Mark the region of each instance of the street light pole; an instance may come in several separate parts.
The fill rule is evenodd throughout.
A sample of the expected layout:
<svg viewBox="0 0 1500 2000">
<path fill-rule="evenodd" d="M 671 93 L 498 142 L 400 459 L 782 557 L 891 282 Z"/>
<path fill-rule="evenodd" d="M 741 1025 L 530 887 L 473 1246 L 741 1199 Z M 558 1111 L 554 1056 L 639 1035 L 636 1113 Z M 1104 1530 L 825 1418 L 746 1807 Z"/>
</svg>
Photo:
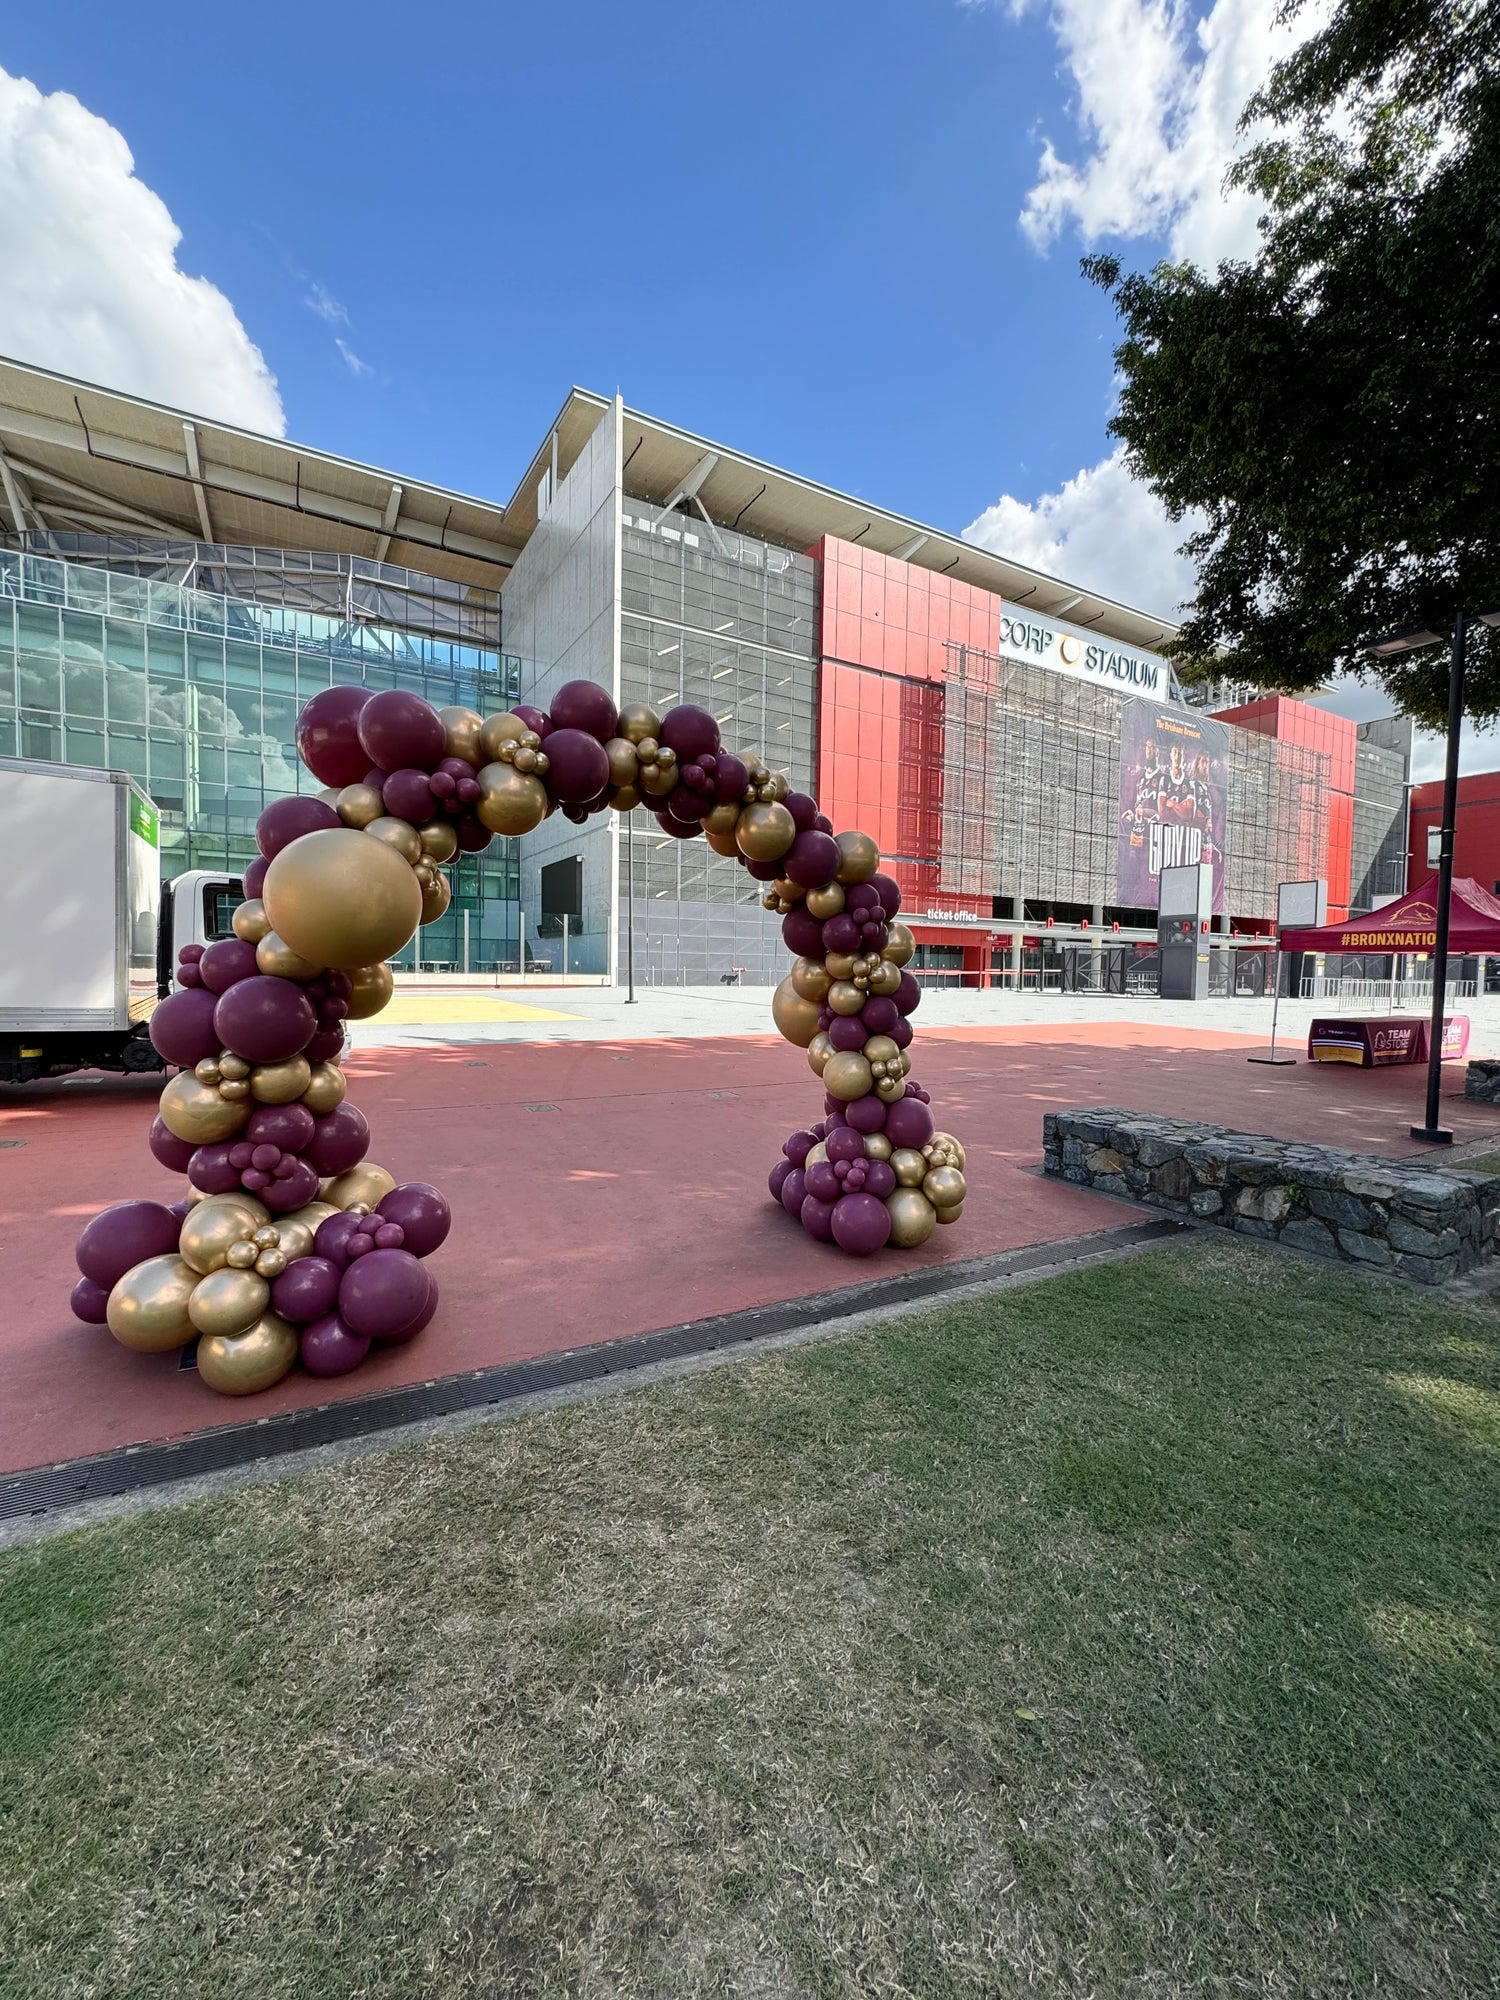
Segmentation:
<svg viewBox="0 0 1500 2000">
<path fill-rule="evenodd" d="M 1438 875 L 1435 947 L 1433 965 L 1433 991 L 1427 1083 L 1425 1125 L 1410 1127 L 1412 1137 L 1436 1144 L 1451 1144 L 1453 1133 L 1439 1125 L 1442 1053 L 1451 905 L 1466 645 L 1466 615 L 1461 606 L 1456 613 L 1451 646 L 1445 770 Z"/>
</svg>

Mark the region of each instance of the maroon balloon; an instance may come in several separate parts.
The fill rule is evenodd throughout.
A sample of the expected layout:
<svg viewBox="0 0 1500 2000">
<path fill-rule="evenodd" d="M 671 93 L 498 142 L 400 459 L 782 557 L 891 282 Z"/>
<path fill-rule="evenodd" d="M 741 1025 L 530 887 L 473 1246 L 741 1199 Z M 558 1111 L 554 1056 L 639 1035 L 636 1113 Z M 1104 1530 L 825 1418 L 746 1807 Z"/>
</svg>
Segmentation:
<svg viewBox="0 0 1500 2000">
<path fill-rule="evenodd" d="M 788 913 L 782 923 L 782 937 L 787 949 L 798 956 L 822 956 L 822 924 L 804 908 L 798 907 Z"/>
<path fill-rule="evenodd" d="M 830 1161 L 825 1159 L 813 1163 L 805 1169 L 806 1181 L 806 1193 L 830 1205 L 839 1198 L 842 1192 L 841 1184 Z"/>
<path fill-rule="evenodd" d="M 436 710 L 418 695 L 393 688 L 373 695 L 360 712 L 358 725 L 359 737 L 371 763 L 390 774 L 411 767 L 430 771 L 446 754 L 446 732 Z"/>
<path fill-rule="evenodd" d="M 616 736 L 619 712 L 607 691 L 593 681 L 575 680 L 565 684 L 552 699 L 550 712 L 553 730 L 582 731 L 602 743 Z"/>
<path fill-rule="evenodd" d="M 311 1065 L 332 1060 L 340 1055 L 344 1047 L 345 1033 L 342 1025 L 315 1033 L 303 1052 Z"/>
<path fill-rule="evenodd" d="M 258 899 L 261 895 L 269 863 L 263 855 L 257 855 L 246 867 L 243 878 L 243 892 L 246 899 Z"/>
<path fill-rule="evenodd" d="M 898 1015 L 893 1025 L 885 1031 L 901 1050 L 907 1048 L 915 1037 L 911 1023 Z"/>
<path fill-rule="evenodd" d="M 787 1213 L 795 1218 L 800 1216 L 801 1206 L 806 1193 L 806 1174 L 804 1169 L 794 1167 L 783 1182 L 780 1198 Z"/>
<path fill-rule="evenodd" d="M 314 1009 L 301 987 L 290 980 L 269 975 L 257 975 L 234 984 L 220 999 L 213 1018 L 222 1045 L 252 1064 L 283 1062 L 302 1051 L 319 1027 Z"/>
<path fill-rule="evenodd" d="M 880 1034 L 891 1035 L 900 1017 L 893 1001 L 887 996 L 875 995 L 866 1000 L 858 1017 L 871 1035 Z"/>
<path fill-rule="evenodd" d="M 903 970 L 901 977 L 901 981 L 894 999 L 898 1012 L 903 1016 L 908 1016 L 918 1009 L 921 998 L 921 989 L 915 977 L 908 971 Z"/>
<path fill-rule="evenodd" d="M 427 1276 L 429 1289 L 427 1302 L 413 1321 L 397 1333 L 379 1337 L 378 1344 L 385 1345 L 405 1344 L 415 1338 L 430 1323 L 436 1312 L 439 1300 L 439 1290 L 436 1278 L 424 1264 L 423 1269 Z"/>
<path fill-rule="evenodd" d="M 403 769 L 395 772 L 388 778 L 382 792 L 385 813 L 419 826 L 427 824 L 437 811 L 433 792 L 425 773 L 412 769 Z"/>
<path fill-rule="evenodd" d="M 772 1200 L 780 1204 L 783 1186 L 793 1170 L 793 1162 L 789 1159 L 783 1158 L 775 1163 L 770 1172 L 768 1185 Z"/>
<path fill-rule="evenodd" d="M 101 1325 L 107 1322 L 108 1291 L 85 1277 L 80 1277 L 75 1284 L 70 1295 L 70 1306 L 75 1316 L 85 1323 Z"/>
<path fill-rule="evenodd" d="M 833 1238 L 847 1253 L 859 1256 L 874 1254 L 888 1242 L 892 1226 L 891 1217 L 883 1202 L 867 1191 L 843 1195 L 834 1206 L 831 1219 Z"/>
<path fill-rule="evenodd" d="M 377 1213 L 386 1221 L 400 1226 L 404 1233 L 403 1247 L 418 1258 L 430 1255 L 445 1241 L 451 1227 L 451 1212 L 448 1202 L 438 1189 L 427 1183 L 411 1182 L 402 1184 L 385 1194 L 377 1205 Z"/>
<path fill-rule="evenodd" d="M 487 849 L 493 837 L 489 829 L 470 813 L 454 822 L 460 851 L 469 854 L 479 854 Z"/>
<path fill-rule="evenodd" d="M 386 1339 L 407 1330 L 428 1301 L 427 1275 L 416 1257 L 406 1250 L 375 1250 L 351 1263 L 342 1277 L 339 1295 L 339 1313 L 352 1332 Z"/>
<path fill-rule="evenodd" d="M 738 756 L 722 751 L 718 754 L 714 775 L 714 796 L 717 803 L 733 803 L 741 801 L 749 784 L 749 768 Z"/>
<path fill-rule="evenodd" d="M 800 833 L 782 860 L 781 867 L 787 878 L 805 888 L 815 888 L 834 879 L 841 863 L 841 854 L 836 841 L 830 836 L 811 829 Z"/>
<path fill-rule="evenodd" d="M 823 922 L 821 929 L 821 951 L 831 953 L 852 954 L 858 952 L 860 945 L 859 927 L 847 913 L 841 913 Z"/>
<path fill-rule="evenodd" d="M 818 1142 L 816 1136 L 809 1130 L 804 1129 L 791 1134 L 783 1147 L 783 1154 L 793 1165 L 804 1166 L 808 1155 Z"/>
<path fill-rule="evenodd" d="M 545 739 L 555 726 L 546 712 L 532 705 L 517 703 L 512 705 L 511 712 L 518 716 L 533 731 Z"/>
<path fill-rule="evenodd" d="M 183 988 L 196 988 L 202 985 L 201 973 L 197 961 L 181 964 L 177 973 L 177 980 Z"/>
<path fill-rule="evenodd" d="M 221 996 L 235 984 L 253 977 L 257 970 L 256 946 L 237 937 L 218 940 L 207 948 L 198 966 L 204 984 L 213 994 Z"/>
<path fill-rule="evenodd" d="M 667 798 L 665 811 L 667 815 L 689 826 L 695 832 L 700 828 L 702 820 L 713 807 L 714 802 L 712 798 L 689 790 L 686 786 L 679 785 Z"/>
<path fill-rule="evenodd" d="M 262 856 L 269 860 L 298 838 L 312 832 L 337 828 L 342 823 L 333 807 L 315 796 L 299 795 L 276 800 L 264 808 L 256 822 L 255 837 Z"/>
<path fill-rule="evenodd" d="M 296 722 L 296 747 L 301 761 L 324 786 L 342 786 L 360 782 L 370 760 L 358 738 L 358 717 L 371 698 L 369 691 L 361 687 L 341 686 L 321 691 L 304 706 Z"/>
<path fill-rule="evenodd" d="M 850 1126 L 844 1125 L 836 1128 L 828 1134 L 824 1142 L 829 1160 L 834 1163 L 843 1162 L 851 1163 L 866 1157 L 862 1136 Z"/>
<path fill-rule="evenodd" d="M 370 1337 L 354 1334 L 337 1313 L 330 1311 L 304 1328 L 299 1344 L 301 1361 L 310 1374 L 324 1378 L 340 1376 L 352 1371 L 367 1357 L 371 1344 Z"/>
<path fill-rule="evenodd" d="M 115 1204 L 93 1217 L 80 1234 L 74 1252 L 79 1271 L 107 1293 L 130 1268 L 147 1258 L 176 1253 L 180 1231 L 178 1221 L 163 1204 L 141 1200 Z"/>
<path fill-rule="evenodd" d="M 609 782 L 609 762 L 602 744 L 593 736 L 580 730 L 557 728 L 547 739 L 546 751 L 550 766 L 546 779 L 549 792 L 561 803 L 581 804 L 593 798 Z"/>
<path fill-rule="evenodd" d="M 271 1145 L 286 1152 L 297 1153 L 304 1151 L 313 1138 L 316 1128 L 314 1116 L 303 1103 L 260 1105 L 251 1113 L 242 1135 L 244 1141 L 254 1146 Z"/>
<path fill-rule="evenodd" d="M 887 919 L 893 919 L 900 909 L 902 900 L 899 887 L 889 875 L 877 871 L 867 886 L 876 891 Z"/>
<path fill-rule="evenodd" d="M 931 1139 L 935 1128 L 932 1114 L 928 1106 L 918 1099 L 908 1096 L 889 1106 L 884 1130 L 894 1149 L 911 1148 L 920 1149 Z"/>
<path fill-rule="evenodd" d="M 668 710 L 662 718 L 659 742 L 675 751 L 679 765 L 691 763 L 703 755 L 715 755 L 719 749 L 721 739 L 719 725 L 708 711 L 691 704 L 681 703 Z"/>
<path fill-rule="evenodd" d="M 197 1148 L 187 1169 L 188 1177 L 193 1186 L 206 1194 L 227 1193 L 240 1187 L 242 1169 L 231 1157 L 231 1148 L 222 1142 Z"/>
<path fill-rule="evenodd" d="M 846 1115 L 850 1127 L 861 1133 L 873 1133 L 882 1130 L 887 1124 L 888 1106 L 872 1091 L 864 1097 L 847 1104 Z"/>
<path fill-rule="evenodd" d="M 809 1193 L 804 1199 L 800 1215 L 800 1219 L 805 1230 L 817 1240 L 828 1242 L 833 1240 L 832 1219 L 836 1203 Z"/>
<path fill-rule="evenodd" d="M 344 1212 L 323 1219 L 315 1234 L 314 1253 L 332 1262 L 342 1271 L 348 1261 L 347 1246 L 349 1239 L 357 1232 L 360 1218 Z"/>
<path fill-rule="evenodd" d="M 172 994 L 158 1003 L 149 1020 L 149 1034 L 153 1045 L 165 1061 L 184 1069 L 190 1069 L 207 1057 L 216 1057 L 222 1048 L 214 1024 L 217 996 L 201 986 L 190 986 Z"/>
<path fill-rule="evenodd" d="M 887 1160 L 871 1158 L 865 1162 L 865 1191 L 884 1201 L 894 1192 L 897 1184 L 894 1171 Z"/>
<path fill-rule="evenodd" d="M 159 1116 L 154 1119 L 148 1135 L 149 1148 L 155 1158 L 165 1167 L 174 1172 L 186 1172 L 195 1150 L 192 1144 L 179 1138 L 168 1129 Z"/>
<path fill-rule="evenodd" d="M 317 1172 L 304 1160 L 287 1156 L 282 1163 L 289 1168 L 284 1177 L 279 1171 L 273 1175 L 266 1187 L 261 1190 L 260 1198 L 274 1214 L 289 1214 L 317 1198 L 319 1182 Z"/>
<path fill-rule="evenodd" d="M 831 1017 L 827 1032 L 835 1050 L 839 1052 L 857 1052 L 863 1048 L 869 1037 L 867 1029 L 860 1016 L 842 1016 L 836 1015 Z"/>
<path fill-rule="evenodd" d="M 297 1258 L 271 1284 L 271 1304 L 274 1311 L 296 1324 L 305 1324 L 334 1312 L 343 1268 L 329 1259 L 314 1254 Z"/>
<path fill-rule="evenodd" d="M 344 1173 L 364 1159 L 370 1143 L 369 1125 L 363 1113 L 346 1100 L 329 1112 L 315 1119 L 315 1134 L 302 1150 L 305 1158 L 320 1175 L 335 1175 Z"/>
</svg>

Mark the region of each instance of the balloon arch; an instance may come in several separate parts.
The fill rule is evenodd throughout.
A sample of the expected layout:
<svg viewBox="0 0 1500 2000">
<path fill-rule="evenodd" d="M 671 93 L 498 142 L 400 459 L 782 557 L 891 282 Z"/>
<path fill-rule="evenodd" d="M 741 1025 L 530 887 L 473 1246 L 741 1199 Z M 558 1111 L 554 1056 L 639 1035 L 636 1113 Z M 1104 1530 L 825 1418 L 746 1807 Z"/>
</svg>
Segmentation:
<svg viewBox="0 0 1500 2000">
<path fill-rule="evenodd" d="M 526 704 L 486 718 L 460 707 L 439 711 L 411 693 L 336 686 L 312 698 L 297 720 L 297 751 L 325 791 L 278 800 L 262 811 L 232 938 L 182 951 L 177 990 L 159 1004 L 149 1026 L 156 1049 L 173 1068 L 148 1139 L 155 1158 L 190 1182 L 181 1202 L 124 1201 L 93 1217 L 79 1237 L 73 1311 L 136 1351 L 164 1352 L 197 1338 L 197 1371 L 213 1390 L 240 1395 L 271 1387 L 299 1360 L 315 1376 L 346 1374 L 377 1345 L 412 1340 L 434 1317 L 439 1289 L 424 1261 L 449 1234 L 449 1204 L 435 1187 L 397 1179 L 367 1158 L 369 1125 L 344 1094 L 345 1021 L 378 1014 L 393 992 L 388 959 L 451 903 L 445 863 L 536 827 L 555 809 L 578 823 L 600 811 L 650 809 L 667 835 L 705 839 L 761 883 L 795 963 L 774 993 L 772 1019 L 824 1083 L 823 1120 L 791 1135 L 770 1175 L 770 1194 L 812 1236 L 858 1256 L 917 1245 L 962 1213 L 964 1150 L 935 1127 L 926 1092 L 911 1080 L 908 1049 L 921 990 L 906 967 L 916 949 L 874 842 L 859 831 L 837 835 L 814 801 L 752 755 L 724 750 L 714 717 L 694 705 L 617 707 L 596 683 L 562 686 L 548 714 Z"/>
</svg>

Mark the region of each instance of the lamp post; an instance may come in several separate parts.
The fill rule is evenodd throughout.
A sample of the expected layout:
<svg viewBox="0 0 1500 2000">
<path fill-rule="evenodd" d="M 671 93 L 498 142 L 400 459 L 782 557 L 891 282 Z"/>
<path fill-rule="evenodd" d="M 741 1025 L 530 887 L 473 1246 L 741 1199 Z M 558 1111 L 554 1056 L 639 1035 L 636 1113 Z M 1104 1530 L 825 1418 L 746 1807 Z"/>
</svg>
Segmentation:
<svg viewBox="0 0 1500 2000">
<path fill-rule="evenodd" d="M 1439 1125 L 1442 1051 L 1457 802 L 1459 753 L 1462 717 L 1468 615 L 1461 606 L 1455 614 L 1451 643 L 1444 787 L 1440 838 L 1431 1025 L 1424 1125 L 1410 1127 L 1411 1137 L 1435 1144 L 1451 1144 L 1453 1134 Z M 1441 635 L 1423 627 L 1394 633 L 1366 643 L 1361 650 L 1376 658 L 1387 658 L 1441 643 Z M 1500 608 L 1479 613 L 1480 622 L 1492 627 L 1500 626 Z"/>
</svg>

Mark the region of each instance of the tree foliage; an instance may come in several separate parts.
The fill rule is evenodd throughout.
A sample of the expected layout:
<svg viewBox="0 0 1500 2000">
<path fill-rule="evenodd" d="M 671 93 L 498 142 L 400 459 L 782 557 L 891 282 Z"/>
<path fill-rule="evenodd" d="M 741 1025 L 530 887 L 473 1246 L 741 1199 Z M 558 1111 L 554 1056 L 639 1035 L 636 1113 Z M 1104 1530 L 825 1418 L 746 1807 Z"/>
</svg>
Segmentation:
<svg viewBox="0 0 1500 2000">
<path fill-rule="evenodd" d="M 1265 201 L 1258 254 L 1207 274 L 1188 264 L 1123 276 L 1117 259 L 1090 257 L 1084 269 L 1112 294 L 1125 326 L 1117 357 L 1125 385 L 1112 431 L 1126 443 L 1129 466 L 1161 496 L 1173 519 L 1203 518 L 1183 546 L 1198 568 L 1197 593 L 1172 652 L 1185 679 L 1228 674 L 1278 690 L 1308 690 L 1342 669 L 1367 670 L 1359 642 L 1383 631 L 1421 625 L 1448 632 L 1460 604 L 1470 613 L 1500 605 L 1500 7 L 1492 0 L 1339 0 L 1325 27 L 1276 68 L 1246 110 L 1243 127 L 1270 125 L 1232 171 Z M 1402 709 L 1434 722 L 1446 713 L 1446 659 L 1436 650 L 1379 663 L 1378 674 Z M 1478 717 L 1500 714 L 1500 635 L 1476 627 L 1467 708 Z M 1281 18 L 1296 16 L 1305 0 L 1287 0 Z"/>
</svg>

